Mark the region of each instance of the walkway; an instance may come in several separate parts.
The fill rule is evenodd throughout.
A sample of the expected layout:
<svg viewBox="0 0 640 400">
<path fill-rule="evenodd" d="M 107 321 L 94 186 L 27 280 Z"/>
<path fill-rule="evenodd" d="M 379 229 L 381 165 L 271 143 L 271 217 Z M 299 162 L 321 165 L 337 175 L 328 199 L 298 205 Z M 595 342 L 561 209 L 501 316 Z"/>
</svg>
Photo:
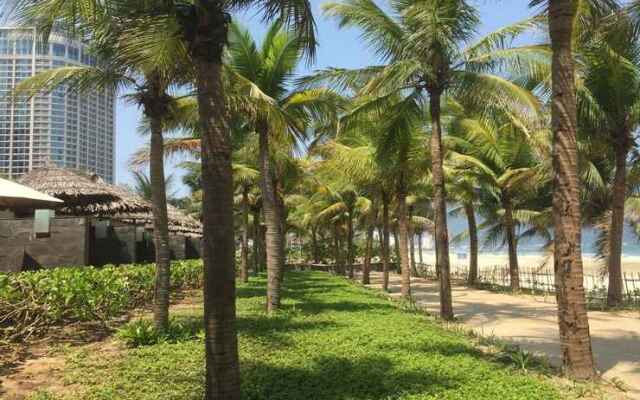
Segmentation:
<svg viewBox="0 0 640 400">
<path fill-rule="evenodd" d="M 453 289 L 454 312 L 458 319 L 484 336 L 495 336 L 519 345 L 525 350 L 547 354 L 551 362 L 557 364 L 561 363 L 555 297 L 520 295 L 516 296 L 469 288 L 454 284 Z M 629 396 L 640 400 L 640 316 L 638 312 L 605 312 L 591 311 L 589 317 L 593 348 L 598 370 L 608 379 L 616 377 L 625 382 L 630 389 Z M 439 313 L 439 298 L 437 282 L 412 277 L 412 292 L 416 301 L 431 313 Z M 390 288 L 391 296 L 397 297 L 400 293 L 400 275 L 390 274 Z M 381 288 L 381 274 L 373 272 L 371 278 L 372 282 L 371 287 Z"/>
</svg>

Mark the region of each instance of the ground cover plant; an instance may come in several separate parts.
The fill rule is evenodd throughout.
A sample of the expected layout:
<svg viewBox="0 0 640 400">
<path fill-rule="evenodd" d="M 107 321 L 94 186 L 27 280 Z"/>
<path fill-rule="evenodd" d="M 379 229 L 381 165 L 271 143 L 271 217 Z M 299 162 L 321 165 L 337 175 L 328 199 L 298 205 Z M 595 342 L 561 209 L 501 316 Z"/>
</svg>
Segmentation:
<svg viewBox="0 0 640 400">
<path fill-rule="evenodd" d="M 476 349 L 466 335 L 446 330 L 423 313 L 402 310 L 389 300 L 342 278 L 319 272 L 289 272 L 285 280 L 286 295 L 282 311 L 272 316 L 265 314 L 265 278 L 256 278 L 238 287 L 238 323 L 243 399 L 559 399 L 560 393 L 542 377 L 524 372 L 521 368 L 494 361 Z M 123 349 L 111 356 L 86 350 L 68 350 L 63 381 L 70 389 L 68 393 L 49 394 L 40 392 L 33 398 L 102 400 L 113 399 L 202 399 L 204 383 L 204 358 L 202 342 L 202 310 L 200 303 L 172 310 L 172 340 L 144 340 L 133 344 L 136 333 L 148 338 L 144 322 L 135 321 L 119 330 Z M 139 346 L 130 349 L 125 344 Z"/>
<path fill-rule="evenodd" d="M 70 267 L 9 274 L 0 274 L 0 341 L 16 341 L 44 333 L 49 326 L 65 322 L 90 321 L 105 322 L 129 310 L 146 304 L 153 298 L 155 269 L 154 264 L 139 264 L 141 265 L 109 266 L 100 268 L 86 267 Z M 171 269 L 171 283 L 174 290 L 196 288 L 202 285 L 202 260 L 189 260 L 174 262 Z"/>
</svg>

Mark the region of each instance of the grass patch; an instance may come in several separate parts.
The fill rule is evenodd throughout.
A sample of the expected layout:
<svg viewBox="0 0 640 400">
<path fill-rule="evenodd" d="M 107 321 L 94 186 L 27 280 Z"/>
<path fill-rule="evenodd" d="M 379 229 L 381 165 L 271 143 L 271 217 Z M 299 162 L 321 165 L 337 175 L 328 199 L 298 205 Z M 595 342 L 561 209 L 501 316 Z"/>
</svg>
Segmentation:
<svg viewBox="0 0 640 400">
<path fill-rule="evenodd" d="M 264 278 L 256 279 L 238 288 L 238 324 L 242 377 L 242 398 L 247 400 L 336 399 L 501 399 L 561 399 L 557 388 L 540 376 L 524 372 L 521 368 L 490 359 L 474 347 L 468 337 L 460 333 L 446 330 L 420 313 L 399 310 L 395 304 L 341 278 L 318 272 L 289 272 L 285 280 L 286 294 L 282 312 L 271 318 L 264 314 Z M 74 351 L 67 354 L 64 383 L 74 388 L 73 392 L 55 398 L 92 400 L 129 399 L 142 400 L 161 399 L 200 400 L 203 395 L 203 344 L 200 335 L 193 335 L 193 321 L 201 318 L 201 307 L 173 312 L 173 321 L 191 333 L 175 340 L 161 340 L 154 344 L 128 349 L 113 358 L 87 351 Z"/>
</svg>

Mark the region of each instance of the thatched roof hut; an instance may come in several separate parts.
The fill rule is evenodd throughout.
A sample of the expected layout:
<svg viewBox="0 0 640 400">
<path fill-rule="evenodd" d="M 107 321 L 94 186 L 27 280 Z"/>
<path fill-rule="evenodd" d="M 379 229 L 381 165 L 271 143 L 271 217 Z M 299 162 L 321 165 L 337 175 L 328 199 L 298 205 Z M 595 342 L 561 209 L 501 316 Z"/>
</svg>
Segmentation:
<svg viewBox="0 0 640 400">
<path fill-rule="evenodd" d="M 21 183 L 32 188 L 60 199 L 64 201 L 64 205 L 57 209 L 57 213 L 67 215 L 105 217 L 111 217 L 125 222 L 145 224 L 149 229 L 153 229 L 152 205 L 140 196 L 122 187 L 106 183 L 99 176 L 78 171 L 49 166 L 44 168 L 34 170 L 22 177 Z M 168 205 L 169 231 L 174 233 L 202 235 L 202 226 L 199 221 L 185 214 L 175 207 Z"/>
<path fill-rule="evenodd" d="M 110 216 L 118 213 L 141 212 L 151 212 L 151 205 L 139 197 L 117 186 L 106 183 L 97 175 L 58 167 L 48 166 L 43 168 L 35 169 L 21 178 L 20 183 L 39 191 L 63 200 L 65 204 L 57 209 L 57 213 L 69 215 L 98 216 Z"/>
</svg>

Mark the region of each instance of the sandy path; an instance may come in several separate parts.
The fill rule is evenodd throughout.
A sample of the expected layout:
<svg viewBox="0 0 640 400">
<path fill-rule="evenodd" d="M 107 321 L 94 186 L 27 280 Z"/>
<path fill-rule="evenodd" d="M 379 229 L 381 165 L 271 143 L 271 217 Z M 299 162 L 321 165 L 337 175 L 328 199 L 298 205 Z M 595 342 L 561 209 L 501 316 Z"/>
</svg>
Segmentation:
<svg viewBox="0 0 640 400">
<path fill-rule="evenodd" d="M 486 336 L 492 335 L 519 345 L 524 349 L 547 354 L 551 362 L 560 364 L 560 354 L 555 299 L 551 297 L 523 295 L 516 296 L 469 288 L 464 286 L 454 285 L 453 290 L 454 309 L 456 316 L 466 325 Z M 636 312 L 603 312 L 591 311 L 589 318 L 594 353 L 598 369 L 607 380 L 616 377 L 625 382 L 630 389 L 628 394 L 633 398 L 640 399 L 640 314 Z M 439 312 L 439 299 L 437 282 L 412 277 L 412 293 L 417 302 L 433 313 Z M 400 286 L 400 276 L 392 274 L 390 278 L 390 291 L 392 296 L 399 296 Z M 380 287 L 381 274 L 372 272 L 372 287 Z"/>
</svg>

